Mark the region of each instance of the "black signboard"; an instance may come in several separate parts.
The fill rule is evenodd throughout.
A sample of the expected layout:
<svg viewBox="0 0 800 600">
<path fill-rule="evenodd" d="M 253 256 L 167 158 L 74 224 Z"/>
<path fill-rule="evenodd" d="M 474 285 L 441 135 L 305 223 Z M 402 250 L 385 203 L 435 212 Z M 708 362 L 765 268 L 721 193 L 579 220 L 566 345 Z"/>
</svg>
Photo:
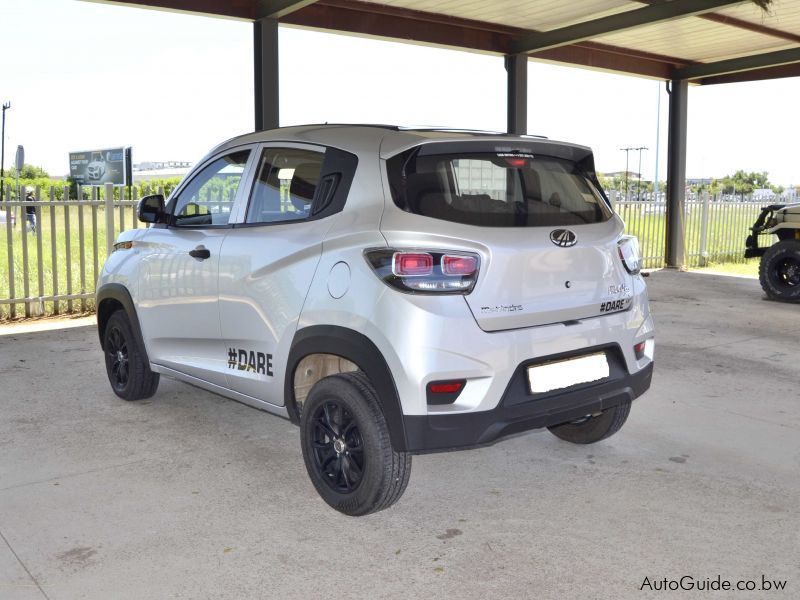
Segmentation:
<svg viewBox="0 0 800 600">
<path fill-rule="evenodd" d="M 126 185 L 129 174 L 130 148 L 116 148 L 69 153 L 70 171 L 71 178 L 80 185 L 91 186 L 97 186 L 109 183 L 116 185 Z"/>
</svg>

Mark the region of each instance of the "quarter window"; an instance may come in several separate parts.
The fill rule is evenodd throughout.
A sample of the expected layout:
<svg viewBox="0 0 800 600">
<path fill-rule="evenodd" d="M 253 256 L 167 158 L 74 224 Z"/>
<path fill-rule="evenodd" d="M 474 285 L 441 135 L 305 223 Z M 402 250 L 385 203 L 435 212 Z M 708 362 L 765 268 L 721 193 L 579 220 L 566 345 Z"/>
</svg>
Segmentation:
<svg viewBox="0 0 800 600">
<path fill-rule="evenodd" d="M 316 193 L 325 156 L 324 152 L 318 152 L 292 148 L 268 148 L 263 151 L 259 163 L 246 218 L 246 223 L 255 224 L 306 220 L 311 214 L 312 204 Z"/>
<path fill-rule="evenodd" d="M 174 224 L 178 226 L 191 227 L 217 225 L 228 225 L 230 215 L 249 155 L 251 150 L 243 150 L 219 158 L 201 170 L 181 192 L 176 202 L 174 212 Z"/>
</svg>

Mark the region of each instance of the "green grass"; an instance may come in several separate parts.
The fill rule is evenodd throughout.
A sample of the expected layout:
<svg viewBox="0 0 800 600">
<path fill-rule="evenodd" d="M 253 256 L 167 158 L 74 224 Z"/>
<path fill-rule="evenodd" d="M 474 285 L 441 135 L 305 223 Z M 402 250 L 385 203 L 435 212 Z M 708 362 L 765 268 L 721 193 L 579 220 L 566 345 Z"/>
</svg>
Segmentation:
<svg viewBox="0 0 800 600">
<path fill-rule="evenodd" d="M 13 252 L 13 285 L 15 298 L 25 297 L 25 275 L 27 263 L 27 297 L 52 296 L 57 288 L 58 294 L 66 294 L 70 289 L 72 294 L 91 293 L 95 290 L 95 283 L 106 256 L 105 225 L 105 209 L 101 206 L 66 207 L 57 202 L 52 207 L 43 201 L 41 211 L 41 221 L 38 227 L 41 244 L 42 288 L 39 287 L 39 248 L 37 236 L 30 233 L 24 233 L 25 217 L 17 214 L 16 223 L 12 230 L 10 245 L 6 223 L 0 224 L 0 300 L 12 297 L 8 256 L 10 247 Z M 93 310 L 93 299 L 71 301 L 44 302 L 44 314 L 64 313 L 69 310 L 82 312 Z M 10 318 L 12 313 L 10 304 L 0 304 L 0 320 Z M 125 228 L 131 228 L 133 215 L 131 207 L 124 207 Z M 16 303 L 16 317 L 26 317 L 25 303 Z M 36 316 L 42 309 L 37 301 L 29 307 L 29 315 Z M 115 212 L 115 237 L 119 230 L 119 207 Z M 70 238 L 68 251 L 66 228 L 66 213 L 68 213 Z M 80 225 L 81 215 L 83 220 L 83 245 L 81 246 Z M 55 211 L 55 229 L 51 221 L 51 210 Z M 83 247 L 83 270 L 81 266 L 81 247 Z M 68 264 L 71 270 L 69 282 L 67 268 Z M 52 245 L 55 235 L 55 256 Z M 27 261 L 24 254 L 27 244 Z"/>
<path fill-rule="evenodd" d="M 714 263 L 710 264 L 706 267 L 699 267 L 692 270 L 701 271 L 723 273 L 733 275 L 753 277 L 757 278 L 758 274 L 760 259 L 756 258 L 754 259 L 748 259 L 743 262 L 737 263 Z"/>
</svg>

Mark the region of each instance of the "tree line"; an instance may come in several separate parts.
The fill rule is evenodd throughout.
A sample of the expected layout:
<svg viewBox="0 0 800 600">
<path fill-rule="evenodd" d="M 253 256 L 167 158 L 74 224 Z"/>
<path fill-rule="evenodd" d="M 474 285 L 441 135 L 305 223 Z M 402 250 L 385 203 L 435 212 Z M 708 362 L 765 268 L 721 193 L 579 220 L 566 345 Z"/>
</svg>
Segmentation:
<svg viewBox="0 0 800 600">
<path fill-rule="evenodd" d="M 768 172 L 764 171 L 758 172 L 752 171 L 738 170 L 734 173 L 720 178 L 713 178 L 708 182 L 690 184 L 689 190 L 695 193 L 701 193 L 706 192 L 712 195 L 723 194 L 749 195 L 758 189 L 768 189 L 777 195 L 781 195 L 787 190 L 783 185 L 770 183 Z M 626 179 L 624 175 L 617 174 L 610 178 L 599 173 L 598 177 L 602 187 L 606 190 L 624 193 L 626 189 Z M 628 176 L 627 185 L 628 194 L 632 196 L 638 196 L 640 189 L 642 196 L 654 192 L 654 185 L 652 181 L 641 180 L 641 188 L 639 188 L 639 178 Z M 666 181 L 660 181 L 658 187 L 659 191 L 666 192 Z M 794 189 L 800 194 L 800 185 Z"/>
<path fill-rule="evenodd" d="M 54 179 L 41 167 L 25 164 L 19 174 L 19 184 L 22 191 L 27 187 L 40 188 L 43 199 L 49 199 L 49 191 L 51 187 L 55 190 L 56 200 L 64 200 L 64 187 L 69 185 L 69 198 L 73 199 L 77 198 L 77 183 L 70 178 L 62 179 Z M 181 180 L 180 176 L 170 178 L 154 179 L 143 181 L 135 181 L 130 188 L 136 189 L 139 198 L 148 193 L 152 193 L 159 188 L 163 188 L 165 195 L 169 195 Z M 3 185 L 7 190 L 10 186 L 13 191 L 17 182 L 16 177 L 16 170 L 13 166 L 5 170 L 3 181 Z M 115 199 L 119 199 L 120 188 L 115 187 Z M 88 185 L 83 189 L 88 190 Z"/>
</svg>

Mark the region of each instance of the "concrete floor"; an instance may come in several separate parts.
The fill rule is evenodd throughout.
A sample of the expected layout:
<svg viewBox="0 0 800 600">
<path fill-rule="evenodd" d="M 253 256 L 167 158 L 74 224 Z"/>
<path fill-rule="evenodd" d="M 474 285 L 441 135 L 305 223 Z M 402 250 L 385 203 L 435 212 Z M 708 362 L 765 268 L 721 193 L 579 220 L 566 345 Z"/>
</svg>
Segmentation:
<svg viewBox="0 0 800 600">
<path fill-rule="evenodd" d="M 571 446 L 540 430 L 483 449 L 416 457 L 408 492 L 394 508 L 365 518 L 348 518 L 329 509 L 314 492 L 303 467 L 297 429 L 286 421 L 165 378 L 152 402 L 124 403 L 109 392 L 94 327 L 0 336 L 0 599 L 323 598 L 647 598 L 665 594 L 639 591 L 645 579 L 681 578 L 788 579 L 787 591 L 765 596 L 800 598 L 800 395 L 797 390 L 800 307 L 765 301 L 755 280 L 658 271 L 648 280 L 658 327 L 657 366 L 651 391 L 636 403 L 626 427 L 612 439 L 590 447 Z"/>
</svg>

